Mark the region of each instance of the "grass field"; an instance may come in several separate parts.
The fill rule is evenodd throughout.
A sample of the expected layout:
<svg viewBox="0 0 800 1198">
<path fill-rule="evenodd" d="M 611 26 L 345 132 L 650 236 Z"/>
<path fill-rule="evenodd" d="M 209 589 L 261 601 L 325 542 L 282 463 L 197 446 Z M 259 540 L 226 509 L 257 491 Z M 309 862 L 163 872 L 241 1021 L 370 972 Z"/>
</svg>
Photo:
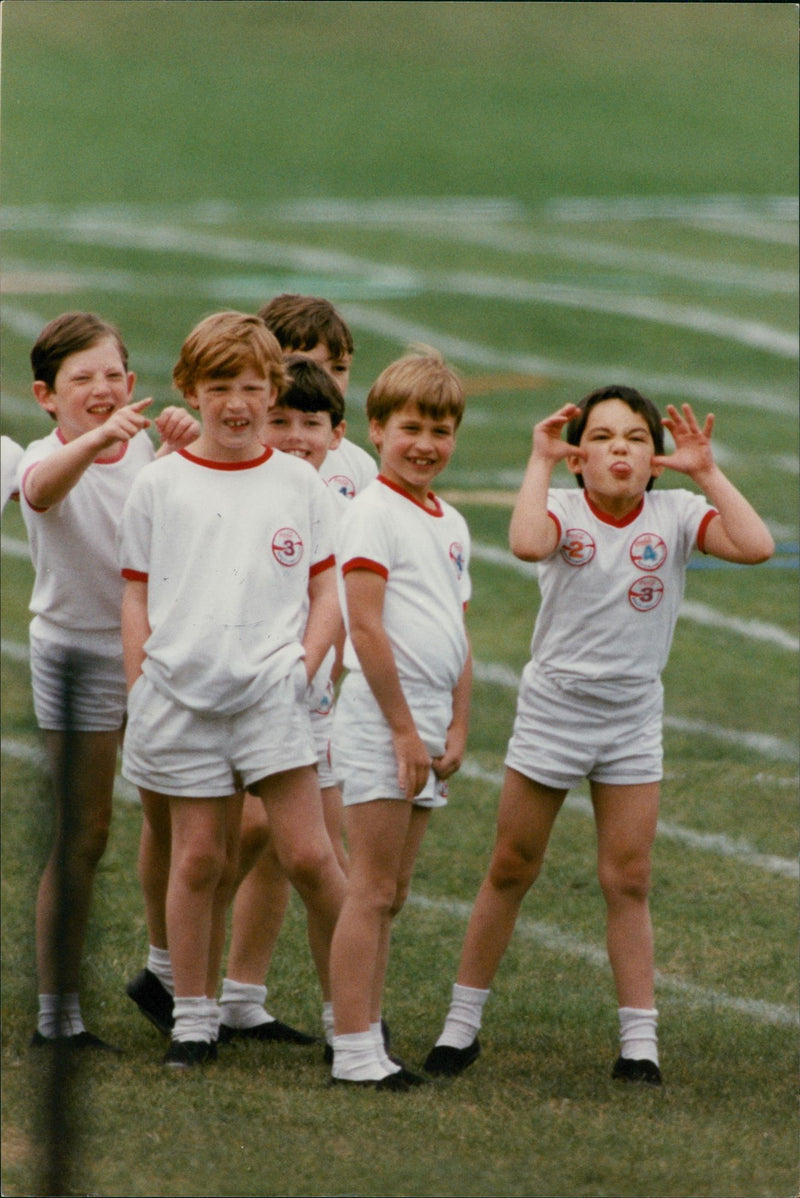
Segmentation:
<svg viewBox="0 0 800 1198">
<path fill-rule="evenodd" d="M 666 773 L 653 885 L 664 1093 L 618 1090 L 610 1081 L 617 1021 L 586 790 L 571 795 L 485 1012 L 482 1059 L 460 1079 L 401 1096 L 331 1092 L 318 1050 L 232 1049 L 201 1077 L 167 1078 L 159 1064 L 164 1047 L 124 996 L 124 983 L 143 963 L 147 940 L 135 869 L 140 813 L 123 781 L 96 892 L 83 1003 L 91 1027 L 125 1049 L 121 1060 L 84 1062 L 62 1104 L 75 1137 L 67 1193 L 115 1195 L 512 1195 L 783 1196 L 797 1193 L 798 821 L 797 11 L 793 4 L 107 2 L 6 0 L 2 9 L 2 430 L 25 444 L 50 428 L 30 396 L 28 350 L 44 322 L 67 308 L 95 309 L 122 327 L 138 377 L 136 396 L 173 403 L 168 379 L 182 339 L 199 317 L 221 306 L 252 310 L 283 289 L 327 295 L 351 322 L 357 345 L 347 414 L 352 438 L 364 443 L 363 399 L 377 372 L 412 341 L 436 345 L 463 374 L 470 398 L 455 457 L 440 485 L 467 516 L 475 543 L 470 627 L 477 663 L 469 756 L 423 846 L 410 903 L 396 927 L 386 1010 L 398 1049 L 411 1065 L 421 1063 L 441 1026 L 470 908 L 490 852 L 503 757 L 539 597 L 533 572 L 509 556 L 506 525 L 536 419 L 599 384 L 629 381 L 664 405 L 689 399 L 700 413 L 715 410 L 718 460 L 767 519 L 779 546 L 773 562 L 748 570 L 693 561 L 666 679 Z M 44 1070 L 27 1049 L 36 1011 L 32 906 L 50 818 L 25 656 L 31 574 L 20 513 L 9 504 L 2 527 L 2 1193 L 42 1193 Z M 278 1016 L 315 1030 L 320 1006 L 298 904 L 292 906 L 269 977 L 271 1007 Z"/>
</svg>

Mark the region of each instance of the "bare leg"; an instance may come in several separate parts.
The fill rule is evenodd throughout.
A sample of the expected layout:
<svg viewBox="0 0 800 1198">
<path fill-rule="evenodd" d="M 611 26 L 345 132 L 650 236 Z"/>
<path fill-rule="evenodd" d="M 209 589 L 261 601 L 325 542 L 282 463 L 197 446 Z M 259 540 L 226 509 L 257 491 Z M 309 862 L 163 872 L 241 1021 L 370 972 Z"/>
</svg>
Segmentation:
<svg viewBox="0 0 800 1198">
<path fill-rule="evenodd" d="M 37 967 L 39 992 L 48 994 L 78 992 L 80 970 L 97 867 L 106 847 L 110 824 L 119 732 L 63 732 L 47 731 L 44 735 L 56 800 L 57 819 L 54 845 L 39 884 L 36 908 Z M 60 929 L 61 943 L 56 943 Z"/>
<path fill-rule="evenodd" d="M 176 997 L 195 997 L 207 994 L 212 980 L 215 993 L 224 933 L 224 914 L 232 892 L 239 832 L 242 795 L 218 799 L 169 798 L 172 832 L 172 855 L 166 903 L 166 920 Z"/>
<path fill-rule="evenodd" d="M 478 989 L 489 989 L 511 938 L 523 898 L 539 874 L 553 825 L 567 792 L 543 786 L 507 768 L 498 812 L 496 839 L 491 861 L 475 902 L 465 938 L 457 979 L 458 984 Z"/>
<path fill-rule="evenodd" d="M 381 1018 L 383 995 L 388 964 L 392 923 L 404 905 L 408 895 L 415 862 L 431 817 L 431 809 L 412 805 L 409 825 L 400 860 L 398 877 L 394 901 L 388 913 L 388 917 L 382 921 L 381 934 L 378 947 L 371 1005 L 371 1023 L 375 1023 Z"/>
<path fill-rule="evenodd" d="M 649 891 L 651 851 L 656 832 L 660 787 L 657 783 L 624 786 L 592 783 L 591 792 L 596 818 L 598 841 L 598 875 L 607 906 L 607 947 L 616 987 L 619 1006 L 646 1009 L 654 1007 L 654 962 L 653 935 L 648 902 Z"/>
<path fill-rule="evenodd" d="M 410 826 L 412 809 L 410 804 L 395 800 L 376 800 L 346 808 L 350 860 L 347 893 L 333 940 L 331 955 L 331 974 L 336 1036 L 369 1031 L 370 1023 L 380 1016 L 374 1009 L 377 982 L 381 989 L 392 909 L 395 903 L 400 865 Z"/>
<path fill-rule="evenodd" d="M 330 944 L 346 890 L 346 879 L 337 860 L 325 826 L 316 769 L 306 766 L 269 776 L 252 788 L 266 803 L 274 848 L 282 869 L 299 894 L 306 908 L 309 928 L 309 940 L 323 995 L 330 993 L 329 964 Z"/>
<path fill-rule="evenodd" d="M 168 800 L 140 787 L 140 795 L 143 812 L 143 820 L 140 838 L 138 861 L 138 875 L 144 903 L 149 942 L 155 948 L 167 950 L 166 912 L 166 896 L 169 876 L 171 849 L 171 835 L 169 805 Z"/>
</svg>

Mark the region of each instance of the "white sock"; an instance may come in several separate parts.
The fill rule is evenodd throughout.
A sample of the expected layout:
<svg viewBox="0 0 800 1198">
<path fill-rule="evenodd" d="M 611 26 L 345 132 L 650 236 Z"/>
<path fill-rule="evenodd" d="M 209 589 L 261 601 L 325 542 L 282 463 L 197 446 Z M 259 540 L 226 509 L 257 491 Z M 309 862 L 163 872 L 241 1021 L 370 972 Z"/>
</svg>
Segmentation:
<svg viewBox="0 0 800 1198">
<path fill-rule="evenodd" d="M 437 1046 L 443 1045 L 461 1049 L 469 1047 L 475 1040 L 481 1025 L 483 1008 L 491 991 L 462 986 L 457 983 L 453 985 L 452 999 L 443 1030 L 436 1043 Z"/>
<path fill-rule="evenodd" d="M 78 994 L 74 992 L 61 995 L 39 994 L 38 1030 L 43 1037 L 54 1038 L 61 1035 L 70 1036 L 78 1034 L 86 1030 L 82 1019 Z"/>
<path fill-rule="evenodd" d="M 327 1044 L 333 1046 L 334 1030 L 334 1023 L 333 1006 L 332 1002 L 324 1002 L 322 1009 L 322 1022 L 325 1039 Z"/>
<path fill-rule="evenodd" d="M 623 1007 L 618 1009 L 620 1032 L 621 1056 L 625 1059 L 640 1060 L 647 1059 L 658 1065 L 659 1061 L 656 1029 L 659 1012 L 655 1009 L 642 1009 Z"/>
<path fill-rule="evenodd" d="M 196 1041 L 213 1042 L 216 1038 L 216 1021 L 215 1012 L 217 1005 L 215 1001 L 204 995 L 198 996 L 175 998 L 174 1007 L 174 1024 L 171 1038 L 175 1041 Z"/>
<path fill-rule="evenodd" d="M 267 986 L 239 982 L 226 976 L 223 980 L 220 1002 L 221 1012 L 221 1022 L 226 1026 L 239 1029 L 249 1028 L 274 1021 L 274 1017 L 265 1010 L 264 1005 L 267 994 Z"/>
<path fill-rule="evenodd" d="M 401 1067 L 389 1057 L 386 1051 L 382 1027 L 382 1020 L 370 1024 L 370 1032 L 374 1039 L 378 1057 L 382 1065 L 387 1072 L 392 1073 L 399 1072 Z"/>
<path fill-rule="evenodd" d="M 383 1066 L 379 1058 L 372 1030 L 364 1032 L 341 1035 L 335 1035 L 333 1039 L 334 1057 L 332 1075 L 335 1079 L 357 1081 L 376 1081 L 388 1076 L 391 1071 Z"/>
<path fill-rule="evenodd" d="M 146 968 L 157 977 L 170 994 L 174 996 L 174 988 L 171 961 L 168 949 L 162 949 L 150 944 Z"/>
</svg>

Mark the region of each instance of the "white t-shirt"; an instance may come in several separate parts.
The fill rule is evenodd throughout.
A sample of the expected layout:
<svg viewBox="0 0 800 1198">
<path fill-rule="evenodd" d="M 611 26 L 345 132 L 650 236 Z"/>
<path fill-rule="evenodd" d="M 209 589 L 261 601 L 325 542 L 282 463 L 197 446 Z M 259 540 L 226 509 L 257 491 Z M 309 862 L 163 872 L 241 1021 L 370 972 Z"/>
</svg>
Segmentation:
<svg viewBox="0 0 800 1198">
<path fill-rule="evenodd" d="M 24 448 L 7 435 L 1 435 L 0 440 L 0 512 L 3 511 L 10 498 L 18 498 L 19 487 L 18 474 L 18 467 L 24 455 Z"/>
<path fill-rule="evenodd" d="M 551 489 L 548 494 L 548 511 L 560 531 L 556 551 L 538 564 L 538 576 L 542 600 L 531 643 L 532 662 L 567 691 L 607 697 L 658 678 L 666 664 L 683 593 L 687 561 L 696 545 L 701 550 L 707 525 L 716 513 L 702 495 L 679 489 L 645 493 L 640 507 L 620 523 L 596 509 L 581 489 Z"/>
<path fill-rule="evenodd" d="M 350 498 L 364 489 L 377 476 L 378 468 L 375 459 L 367 452 L 344 437 L 335 450 L 329 450 L 320 468 L 320 477 L 330 487 Z"/>
<path fill-rule="evenodd" d="M 118 567 L 117 540 L 119 521 L 131 487 L 142 470 L 155 456 L 154 446 L 144 430 L 122 445 L 115 461 L 92 463 L 62 500 L 46 510 L 34 509 L 25 498 L 24 479 L 31 468 L 65 444 L 57 428 L 47 437 L 28 445 L 18 469 L 21 510 L 28 534 L 31 557 L 36 575 L 29 609 L 35 614 L 30 627 L 34 634 L 64 646 L 88 649 L 100 654 L 121 652 L 121 605 L 123 586 Z"/>
<path fill-rule="evenodd" d="M 431 511 L 380 476 L 352 500 L 339 523 L 337 538 L 338 578 L 342 608 L 349 633 L 343 577 L 353 568 L 367 568 L 387 579 L 382 621 L 390 639 L 401 682 L 451 692 L 459 682 L 469 651 L 462 613 L 471 595 L 469 571 L 470 541 L 467 523 L 457 510 L 436 497 L 436 511 Z M 348 638 L 344 662 L 350 669 L 361 669 Z"/>
<path fill-rule="evenodd" d="M 241 464 L 204 461 L 184 450 L 159 460 L 139 475 L 123 514 L 119 563 L 125 578 L 147 581 L 150 629 L 143 671 L 157 689 L 188 709 L 220 715 L 235 714 L 257 702 L 275 682 L 289 674 L 303 655 L 301 642 L 305 627 L 309 578 L 334 564 L 330 498 L 317 473 L 307 463 L 267 448 L 259 458 Z"/>
</svg>

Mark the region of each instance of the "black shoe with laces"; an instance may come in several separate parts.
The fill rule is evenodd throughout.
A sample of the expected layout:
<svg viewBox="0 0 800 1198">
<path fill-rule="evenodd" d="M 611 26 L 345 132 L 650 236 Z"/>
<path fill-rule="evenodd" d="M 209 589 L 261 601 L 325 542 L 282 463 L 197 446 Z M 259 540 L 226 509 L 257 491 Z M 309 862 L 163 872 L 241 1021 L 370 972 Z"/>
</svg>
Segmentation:
<svg viewBox="0 0 800 1198">
<path fill-rule="evenodd" d="M 619 1057 L 612 1068 L 612 1079 L 628 1082 L 640 1082 L 655 1087 L 659 1087 L 663 1085 L 661 1074 L 658 1065 L 647 1059 L 630 1059 Z"/>
<path fill-rule="evenodd" d="M 191 1068 L 215 1061 L 217 1057 L 217 1047 L 215 1042 L 203 1041 L 180 1041 L 172 1040 L 169 1048 L 163 1059 L 164 1066 L 180 1069 Z"/>
<path fill-rule="evenodd" d="M 164 1035 L 171 1035 L 174 1021 L 173 1015 L 174 999 L 158 977 L 148 969 L 144 969 L 126 985 L 126 993 L 136 1004 L 143 1015 Z"/>
<path fill-rule="evenodd" d="M 423 1067 L 426 1072 L 435 1076 L 457 1076 L 476 1060 L 481 1051 L 477 1037 L 470 1045 L 464 1048 L 458 1048 L 446 1045 L 435 1046 L 428 1055 Z"/>
<path fill-rule="evenodd" d="M 264 1042 L 280 1042 L 301 1045 L 309 1045 L 319 1043 L 318 1037 L 310 1035 L 276 1019 L 247 1028 L 235 1028 L 221 1023 L 219 1029 L 219 1044 L 225 1044 L 238 1040 L 254 1040 Z"/>
</svg>

